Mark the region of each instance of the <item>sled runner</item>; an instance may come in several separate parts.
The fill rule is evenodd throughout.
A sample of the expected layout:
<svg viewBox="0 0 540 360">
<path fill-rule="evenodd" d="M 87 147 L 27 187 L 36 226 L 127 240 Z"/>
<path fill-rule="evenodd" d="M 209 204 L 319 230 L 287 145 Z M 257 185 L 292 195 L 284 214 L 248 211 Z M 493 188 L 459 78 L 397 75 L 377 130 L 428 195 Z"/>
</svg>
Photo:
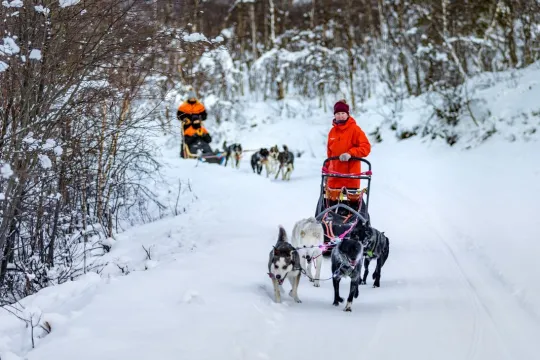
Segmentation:
<svg viewBox="0 0 540 360">
<path fill-rule="evenodd" d="M 339 173 L 329 170 L 328 165 L 330 161 L 339 161 L 339 157 L 332 157 L 325 160 L 322 167 L 320 193 L 315 214 L 316 219 L 322 223 L 325 233 L 325 243 L 329 243 L 334 239 L 342 236 L 350 231 L 360 221 L 364 222 L 369 221 L 368 209 L 372 171 L 370 162 L 363 158 L 352 157 L 349 161 L 360 161 L 368 165 L 368 170 L 357 174 L 345 174 Z M 361 183 L 359 188 L 329 188 L 327 184 L 330 177 L 344 178 L 349 179 L 358 179 L 367 181 L 367 186 L 363 188 Z M 323 255 L 330 255 L 331 248 L 323 250 Z"/>
</svg>

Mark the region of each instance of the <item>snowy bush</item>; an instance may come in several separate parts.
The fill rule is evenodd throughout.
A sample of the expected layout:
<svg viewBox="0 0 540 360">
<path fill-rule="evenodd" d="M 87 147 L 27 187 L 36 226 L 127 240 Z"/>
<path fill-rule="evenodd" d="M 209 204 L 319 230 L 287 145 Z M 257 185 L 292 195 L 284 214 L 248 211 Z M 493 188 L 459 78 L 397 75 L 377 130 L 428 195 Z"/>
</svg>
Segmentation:
<svg viewBox="0 0 540 360">
<path fill-rule="evenodd" d="M 81 2 L 68 0 L 34 6 L 19 6 L 22 2 L 3 2 L 0 8 L 2 37 L 0 41 L 0 150 L 0 216 L 0 303 L 11 303 L 46 286 L 68 281 L 86 272 L 95 270 L 92 259 L 108 251 L 106 240 L 130 226 L 155 220 L 174 213 L 152 188 L 158 179 L 160 167 L 155 159 L 156 150 L 151 139 L 158 134 L 153 118 L 167 87 L 153 89 L 152 75 L 156 75 L 156 63 L 168 66 L 171 38 L 175 41 L 175 52 L 184 44 L 180 31 L 170 31 L 154 16 L 153 3 L 95 0 Z M 27 24 L 32 24 L 39 32 L 26 33 Z"/>
</svg>

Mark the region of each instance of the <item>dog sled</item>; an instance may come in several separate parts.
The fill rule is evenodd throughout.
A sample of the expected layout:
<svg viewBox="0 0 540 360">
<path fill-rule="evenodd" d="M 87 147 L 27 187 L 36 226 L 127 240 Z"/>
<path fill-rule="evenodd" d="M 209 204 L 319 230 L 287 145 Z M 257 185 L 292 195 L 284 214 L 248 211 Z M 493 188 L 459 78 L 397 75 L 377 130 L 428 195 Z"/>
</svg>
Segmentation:
<svg viewBox="0 0 540 360">
<path fill-rule="evenodd" d="M 331 252 L 331 244 L 335 239 L 343 237 L 354 228 L 358 221 L 369 222 L 369 215 L 368 211 L 372 171 L 370 162 L 363 158 L 352 157 L 349 161 L 358 161 L 367 164 L 368 170 L 357 174 L 345 174 L 339 173 L 329 170 L 328 165 L 329 162 L 335 160 L 339 161 L 339 157 L 330 157 L 324 161 L 322 169 L 321 178 L 320 195 L 318 200 L 315 214 L 315 218 L 322 223 L 325 234 L 325 243 L 330 245 L 323 250 L 323 255 L 328 256 Z M 326 181 L 331 177 L 351 179 L 360 179 L 360 188 L 329 188 Z M 363 180 L 367 182 L 366 187 L 362 187 Z"/>
<path fill-rule="evenodd" d="M 194 142 L 188 146 L 185 140 L 185 135 L 184 130 L 182 125 L 181 130 L 181 135 L 182 141 L 180 150 L 180 154 L 181 158 L 190 159 L 197 159 L 198 161 L 217 164 L 221 164 L 225 161 L 226 155 L 218 151 L 213 151 L 208 143 L 201 138 L 198 139 Z"/>
<path fill-rule="evenodd" d="M 215 152 L 211 149 L 210 145 L 202 140 L 199 140 L 191 145 L 190 148 L 184 141 L 182 144 L 182 157 L 188 159 L 196 159 L 203 162 L 218 164 L 222 165 L 225 160 L 225 154 L 219 152 Z"/>
</svg>

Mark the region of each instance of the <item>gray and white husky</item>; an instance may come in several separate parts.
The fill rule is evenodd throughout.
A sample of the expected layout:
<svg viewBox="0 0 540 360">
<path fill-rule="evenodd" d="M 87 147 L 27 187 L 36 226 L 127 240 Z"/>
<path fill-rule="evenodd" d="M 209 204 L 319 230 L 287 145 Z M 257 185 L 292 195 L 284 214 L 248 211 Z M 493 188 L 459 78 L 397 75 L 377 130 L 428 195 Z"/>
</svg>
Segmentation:
<svg viewBox="0 0 540 360">
<path fill-rule="evenodd" d="M 300 220 L 295 225 L 293 229 L 291 242 L 294 247 L 297 248 L 301 259 L 301 266 L 306 272 L 311 282 L 313 282 L 315 287 L 320 287 L 320 276 L 322 264 L 323 263 L 322 250 L 319 246 L 324 243 L 324 230 L 322 224 L 317 221 L 313 216 L 309 218 Z M 312 274 L 312 264 L 315 268 L 316 274 L 314 278 Z"/>
<path fill-rule="evenodd" d="M 302 303 L 298 296 L 298 289 L 301 273 L 300 257 L 297 251 L 288 241 L 286 232 L 284 228 L 280 226 L 279 229 L 279 234 L 277 242 L 273 249 L 269 254 L 268 270 L 268 274 L 272 280 L 274 288 L 275 302 L 280 303 L 281 299 L 279 286 L 288 278 L 292 288 L 289 295 L 292 296 L 297 303 Z"/>
</svg>

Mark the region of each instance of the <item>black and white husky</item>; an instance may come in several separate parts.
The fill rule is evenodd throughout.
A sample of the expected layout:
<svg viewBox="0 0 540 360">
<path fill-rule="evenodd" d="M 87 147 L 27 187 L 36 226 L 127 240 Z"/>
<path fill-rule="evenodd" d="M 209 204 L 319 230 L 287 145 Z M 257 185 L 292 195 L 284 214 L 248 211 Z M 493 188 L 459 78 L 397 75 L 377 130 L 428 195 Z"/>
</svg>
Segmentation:
<svg viewBox="0 0 540 360">
<path fill-rule="evenodd" d="M 269 174 L 269 169 L 267 164 L 269 160 L 269 156 L 270 154 L 267 148 L 261 148 L 261 149 L 253 154 L 251 158 L 251 164 L 254 174 L 255 172 L 259 175 L 262 173 L 263 165 L 267 165 L 266 166 L 267 178 Z"/>
<path fill-rule="evenodd" d="M 269 255 L 268 270 L 268 274 L 272 280 L 274 288 L 275 301 L 280 304 L 281 300 L 279 285 L 280 287 L 286 278 L 290 281 L 292 288 L 289 295 L 292 296 L 297 303 L 302 303 L 298 296 L 298 289 L 301 273 L 300 257 L 297 251 L 288 241 L 286 232 L 283 227 L 280 226 L 278 239 L 275 246 Z"/>
<path fill-rule="evenodd" d="M 238 143 L 234 143 L 228 146 L 226 140 L 223 144 L 223 149 L 225 153 L 225 162 L 224 166 L 226 167 L 228 164 L 229 160 L 231 160 L 231 165 L 234 167 L 239 168 L 242 155 L 243 151 L 241 144 Z"/>
<path fill-rule="evenodd" d="M 294 169 L 294 154 L 287 149 L 289 148 L 285 145 L 283 145 L 284 151 L 278 154 L 278 158 L 279 166 L 274 179 L 277 179 L 281 170 L 282 173 L 282 180 L 290 180 L 291 174 Z"/>
<path fill-rule="evenodd" d="M 317 221 L 313 216 L 309 218 L 300 220 L 295 225 L 293 229 L 291 243 L 297 249 L 301 259 L 301 265 L 312 283 L 313 282 L 315 287 L 320 287 L 320 276 L 323 259 L 322 254 L 322 250 L 319 246 L 324 243 L 324 230 L 322 224 Z M 315 268 L 316 274 L 314 278 L 312 274 L 312 264 Z"/>
<path fill-rule="evenodd" d="M 369 267 L 370 261 L 376 259 L 376 268 L 372 276 L 374 282 L 373 287 L 380 287 L 380 283 L 382 268 L 386 262 L 389 256 L 389 238 L 382 232 L 370 226 L 369 222 L 365 225 L 359 224 L 359 234 L 362 238 L 362 242 L 366 244 L 364 251 L 364 272 L 361 280 L 361 284 L 366 284 L 366 280 L 369 273 Z"/>
<path fill-rule="evenodd" d="M 359 287 L 361 276 L 362 259 L 364 251 L 364 244 L 361 240 L 360 232 L 355 228 L 337 245 L 333 249 L 331 255 L 331 266 L 333 277 L 334 299 L 333 305 L 337 306 L 345 300 L 339 296 L 339 286 L 341 278 L 348 277 L 351 279 L 349 293 L 344 311 L 352 311 L 352 307 L 353 297 L 357 298 L 359 294 Z"/>
</svg>

